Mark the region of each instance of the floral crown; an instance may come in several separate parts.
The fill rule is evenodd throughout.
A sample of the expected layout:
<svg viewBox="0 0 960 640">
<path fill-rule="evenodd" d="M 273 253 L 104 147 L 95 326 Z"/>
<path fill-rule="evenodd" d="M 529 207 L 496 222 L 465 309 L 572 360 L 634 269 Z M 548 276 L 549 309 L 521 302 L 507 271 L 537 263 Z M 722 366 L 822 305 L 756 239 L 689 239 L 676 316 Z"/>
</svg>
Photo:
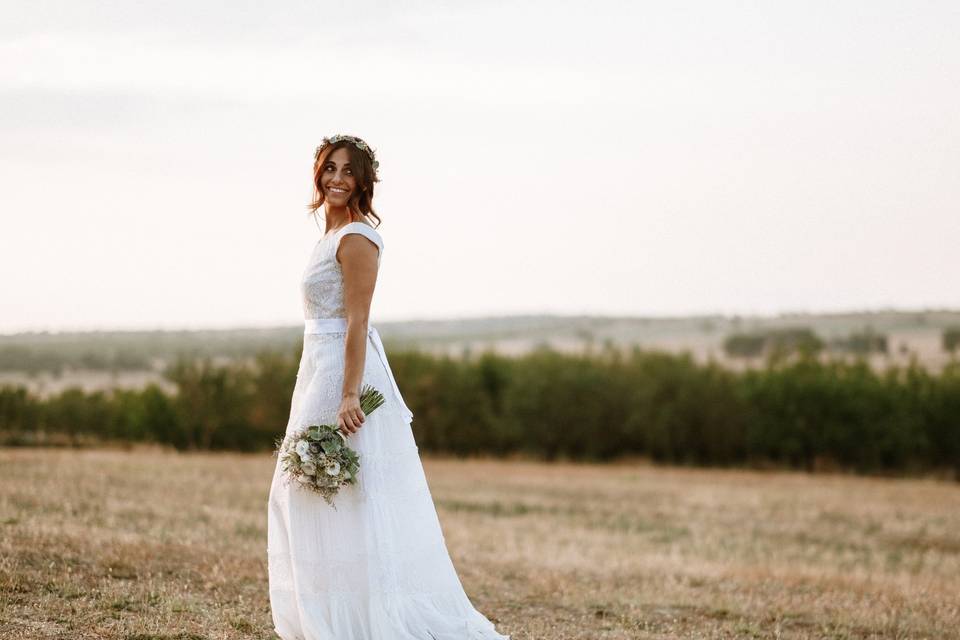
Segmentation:
<svg viewBox="0 0 960 640">
<path fill-rule="evenodd" d="M 374 150 L 362 139 L 354 136 L 339 134 L 329 137 L 324 137 L 321 145 L 316 148 L 314 159 L 316 162 L 322 149 L 331 144 L 345 140 L 350 142 L 358 148 L 366 152 L 370 159 L 374 170 L 378 170 L 379 163 L 376 159 Z"/>
</svg>

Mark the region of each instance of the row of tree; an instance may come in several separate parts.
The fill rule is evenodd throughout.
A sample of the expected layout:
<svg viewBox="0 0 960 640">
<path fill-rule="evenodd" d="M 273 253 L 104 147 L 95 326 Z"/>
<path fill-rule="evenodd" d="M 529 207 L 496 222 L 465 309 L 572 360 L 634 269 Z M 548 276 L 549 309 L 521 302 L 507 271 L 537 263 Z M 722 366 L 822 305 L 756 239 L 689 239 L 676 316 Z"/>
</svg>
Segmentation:
<svg viewBox="0 0 960 640">
<path fill-rule="evenodd" d="M 466 358 L 439 357 L 416 351 L 390 351 L 391 364 L 406 401 L 416 416 L 412 427 L 423 450 L 461 454 L 526 454 L 547 459 L 611 460 L 624 455 L 643 455 L 662 462 L 708 465 L 775 464 L 812 470 L 825 462 L 860 472 L 952 470 L 960 477 L 960 362 L 934 376 L 916 362 L 877 373 L 864 362 L 821 361 L 810 355 L 769 357 L 764 368 L 737 373 L 715 364 L 699 365 L 688 356 L 636 349 L 626 353 L 613 349 L 573 356 L 542 348 L 520 358 L 509 358 L 488 353 Z M 209 359 L 181 359 L 166 373 L 179 392 L 168 395 L 155 385 L 144 389 L 86 393 L 75 388 L 42 401 L 19 386 L 0 388 L 0 428 L 7 444 L 38 442 L 55 434 L 68 442 L 95 438 L 166 443 L 181 449 L 225 449 L 251 451 L 270 449 L 286 427 L 299 359 L 299 350 L 290 353 L 262 352 L 249 364 L 213 365 Z"/>
<path fill-rule="evenodd" d="M 726 337 L 723 343 L 724 352 L 730 357 L 761 357 L 784 352 L 818 353 L 826 349 L 836 353 L 863 355 L 874 353 L 885 354 L 889 353 L 888 336 L 869 327 L 845 336 L 836 337 L 826 340 L 820 338 L 811 328 L 798 327 L 734 333 Z M 954 355 L 960 348 L 960 327 L 951 327 L 941 331 L 941 349 Z"/>
</svg>

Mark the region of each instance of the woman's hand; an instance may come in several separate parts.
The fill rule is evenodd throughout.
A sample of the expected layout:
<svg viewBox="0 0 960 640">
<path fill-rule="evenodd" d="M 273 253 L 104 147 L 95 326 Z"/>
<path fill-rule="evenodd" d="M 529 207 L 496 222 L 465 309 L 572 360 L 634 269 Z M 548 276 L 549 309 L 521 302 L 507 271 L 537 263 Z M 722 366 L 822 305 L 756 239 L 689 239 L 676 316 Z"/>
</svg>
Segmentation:
<svg viewBox="0 0 960 640">
<path fill-rule="evenodd" d="M 362 425 L 365 419 L 365 415 L 360 406 L 358 394 L 350 394 L 343 397 L 338 413 L 338 428 L 345 434 L 351 434 L 356 432 Z"/>
</svg>

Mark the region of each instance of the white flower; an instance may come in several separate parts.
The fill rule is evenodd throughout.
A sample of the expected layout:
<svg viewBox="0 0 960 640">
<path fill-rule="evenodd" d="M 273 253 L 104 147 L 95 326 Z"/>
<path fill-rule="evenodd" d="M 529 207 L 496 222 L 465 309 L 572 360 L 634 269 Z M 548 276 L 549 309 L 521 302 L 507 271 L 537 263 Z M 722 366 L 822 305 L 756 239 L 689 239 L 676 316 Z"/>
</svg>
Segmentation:
<svg viewBox="0 0 960 640">
<path fill-rule="evenodd" d="M 300 440 L 296 446 L 296 451 L 302 459 L 309 453 L 309 442 L 306 440 Z"/>
<path fill-rule="evenodd" d="M 316 465 L 312 462 L 308 461 L 301 464 L 301 469 L 304 474 L 310 475 L 314 475 L 316 472 Z"/>
<path fill-rule="evenodd" d="M 326 473 L 331 476 L 335 476 L 339 474 L 340 470 L 340 464 L 336 461 L 331 461 L 326 467 Z"/>
<path fill-rule="evenodd" d="M 297 479 L 300 483 L 307 484 L 312 483 L 313 479 L 311 476 L 303 475 L 299 475 L 298 477 L 297 475 Z"/>
</svg>

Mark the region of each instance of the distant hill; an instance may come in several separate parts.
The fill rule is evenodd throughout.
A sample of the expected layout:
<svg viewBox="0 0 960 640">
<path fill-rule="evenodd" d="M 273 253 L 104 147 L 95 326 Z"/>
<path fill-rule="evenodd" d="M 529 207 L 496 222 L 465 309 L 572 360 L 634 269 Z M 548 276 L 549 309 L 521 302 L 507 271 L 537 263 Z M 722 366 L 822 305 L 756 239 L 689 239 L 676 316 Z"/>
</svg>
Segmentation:
<svg viewBox="0 0 960 640">
<path fill-rule="evenodd" d="M 724 350 L 724 341 L 733 334 L 746 334 L 785 329 L 808 329 L 827 344 L 858 332 L 870 331 L 885 337 L 888 353 L 868 355 L 871 364 L 880 367 L 905 363 L 914 357 L 931 370 L 938 370 L 951 357 L 942 347 L 942 331 L 960 326 L 960 310 L 882 310 L 839 313 L 784 313 L 772 316 L 714 315 L 665 317 L 525 315 L 375 323 L 389 349 L 415 349 L 464 357 L 488 350 L 516 356 L 542 345 L 568 352 L 607 348 L 640 348 L 689 353 L 697 361 L 713 360 L 736 369 L 754 365 L 757 359 L 729 357 Z M 247 358 L 262 350 L 300 352 L 303 328 L 296 325 L 278 327 L 156 331 L 27 332 L 0 336 L 0 384 L 25 382 L 42 387 L 61 386 L 71 380 L 96 381 L 93 386 L 136 385 L 159 376 L 164 366 L 180 355 L 224 359 Z"/>
</svg>

